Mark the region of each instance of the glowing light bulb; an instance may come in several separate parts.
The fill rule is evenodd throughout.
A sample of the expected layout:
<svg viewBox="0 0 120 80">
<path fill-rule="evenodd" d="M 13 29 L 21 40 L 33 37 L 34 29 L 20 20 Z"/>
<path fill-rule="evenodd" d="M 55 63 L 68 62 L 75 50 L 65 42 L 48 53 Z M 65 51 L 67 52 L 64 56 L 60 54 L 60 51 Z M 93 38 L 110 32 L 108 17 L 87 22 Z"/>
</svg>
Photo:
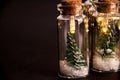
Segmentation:
<svg viewBox="0 0 120 80">
<path fill-rule="evenodd" d="M 107 27 L 103 27 L 102 30 L 102 32 L 106 33 L 108 30 L 108 28 Z"/>
<path fill-rule="evenodd" d="M 87 16 L 84 20 L 85 26 L 85 31 L 88 32 L 89 32 L 88 25 L 88 20 Z"/>
<path fill-rule="evenodd" d="M 85 16 L 84 23 L 88 23 L 88 18 L 86 17 Z"/>
<path fill-rule="evenodd" d="M 75 32 L 75 17 L 74 16 L 70 16 L 70 24 L 69 22 L 70 26 L 70 33 L 74 34 Z"/>
<path fill-rule="evenodd" d="M 102 17 L 98 17 L 97 20 L 98 23 L 104 19 Z"/>
<path fill-rule="evenodd" d="M 120 22 L 118 25 L 118 29 L 120 30 Z"/>
<path fill-rule="evenodd" d="M 89 32 L 88 25 L 89 24 L 85 24 L 85 31 L 88 32 Z"/>
</svg>

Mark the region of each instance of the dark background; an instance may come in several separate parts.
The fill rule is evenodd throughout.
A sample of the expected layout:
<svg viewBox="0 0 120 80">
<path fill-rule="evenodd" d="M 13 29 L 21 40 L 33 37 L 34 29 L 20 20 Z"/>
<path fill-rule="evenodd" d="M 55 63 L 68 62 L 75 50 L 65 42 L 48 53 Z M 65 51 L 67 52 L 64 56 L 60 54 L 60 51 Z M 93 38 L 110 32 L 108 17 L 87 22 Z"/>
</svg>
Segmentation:
<svg viewBox="0 0 120 80">
<path fill-rule="evenodd" d="M 0 47 L 0 77 L 1 79 L 0 80 L 6 80 L 4 79 L 11 80 L 56 80 L 57 72 L 57 26 L 56 19 L 58 15 L 58 10 L 57 12 L 56 6 L 59 1 L 51 0 L 0 0 Z"/>
<path fill-rule="evenodd" d="M 57 21 L 56 19 L 59 14 L 56 7 L 60 0 L 54 1 L 56 0 L 0 0 L 0 80 L 60 80 L 57 78 L 58 68 L 57 69 L 58 62 L 58 56 L 57 49 L 58 51 L 57 44 Z M 88 77 L 83 80 L 120 80 L 120 72 L 118 73 L 103 74 L 99 73 L 91 72 Z M 63 79 L 59 79 L 61 80 L 63 80 Z"/>
</svg>

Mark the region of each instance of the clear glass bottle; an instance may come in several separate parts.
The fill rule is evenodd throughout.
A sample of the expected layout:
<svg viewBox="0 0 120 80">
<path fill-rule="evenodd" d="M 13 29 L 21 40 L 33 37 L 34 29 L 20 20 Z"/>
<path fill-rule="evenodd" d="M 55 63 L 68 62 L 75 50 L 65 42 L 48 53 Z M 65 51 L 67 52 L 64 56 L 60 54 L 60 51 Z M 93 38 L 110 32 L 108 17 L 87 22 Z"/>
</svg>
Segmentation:
<svg viewBox="0 0 120 80">
<path fill-rule="evenodd" d="M 83 10 L 84 16 L 85 14 L 88 18 L 88 27 L 89 25 L 88 29 L 89 27 L 88 39 L 89 43 L 88 41 L 89 45 L 89 53 L 90 63 L 89 63 L 91 67 L 92 62 L 91 64 L 92 59 L 91 61 L 92 58 L 92 55 L 94 47 L 93 45 L 94 43 L 94 37 L 95 37 L 93 33 L 94 33 L 94 30 L 97 24 L 96 21 L 96 17 L 97 13 L 96 6 L 93 2 L 93 0 L 87 0 L 82 4 L 83 6 Z"/>
<path fill-rule="evenodd" d="M 120 62 L 120 57 L 119 59 L 120 53 L 120 48 L 119 50 L 120 46 L 120 15 L 116 12 L 118 12 L 117 9 L 117 2 L 96 2 L 95 4 L 97 5 L 98 13 L 97 18 L 96 16 L 97 26 L 96 24 L 97 28 L 93 31 L 95 32 L 93 33 L 95 37 L 94 38 L 94 45 L 92 61 L 92 69 L 93 71 L 102 72 L 117 72 L 119 70 Z"/>
<path fill-rule="evenodd" d="M 82 19 L 84 18 L 82 14 L 81 13 L 81 2 L 74 2 L 77 1 L 81 1 L 79 0 L 71 0 L 71 2 L 64 2 L 64 1 L 60 4 L 58 4 L 58 11 L 60 11 L 60 14 L 57 18 L 58 22 L 58 32 L 59 54 L 59 77 L 66 78 L 74 79 L 78 78 L 85 77 L 88 75 L 89 68 L 89 64 L 88 45 L 88 30 L 87 19 Z"/>
</svg>

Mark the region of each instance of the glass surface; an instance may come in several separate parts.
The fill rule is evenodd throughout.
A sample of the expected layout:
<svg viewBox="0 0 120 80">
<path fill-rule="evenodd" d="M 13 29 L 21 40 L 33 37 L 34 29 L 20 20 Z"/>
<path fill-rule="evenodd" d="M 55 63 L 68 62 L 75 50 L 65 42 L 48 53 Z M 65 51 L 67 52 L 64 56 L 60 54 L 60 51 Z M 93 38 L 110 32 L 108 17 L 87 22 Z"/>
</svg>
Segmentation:
<svg viewBox="0 0 120 80">
<path fill-rule="evenodd" d="M 60 17 L 59 15 L 57 19 L 58 21 L 58 29 L 59 45 L 59 75 L 60 77 L 69 78 L 79 78 L 84 77 L 88 75 L 89 67 L 89 60 L 88 49 L 89 51 L 88 46 L 88 32 L 86 28 L 85 29 L 85 24 L 83 22 L 83 17 L 81 16 L 74 16 L 74 19 L 69 16 L 70 15 L 66 16 L 60 15 Z"/>
<path fill-rule="evenodd" d="M 94 45 L 92 61 L 92 68 L 94 71 L 101 72 L 117 72 L 119 70 L 120 62 L 119 55 L 120 57 L 120 48 L 119 50 L 120 46 L 120 18 L 119 14 L 115 14 L 103 13 L 99 13 L 97 17 L 96 16 L 97 25 L 96 29 L 95 29 L 93 34 L 95 34 L 94 37 L 95 35 L 94 40 Z"/>
</svg>

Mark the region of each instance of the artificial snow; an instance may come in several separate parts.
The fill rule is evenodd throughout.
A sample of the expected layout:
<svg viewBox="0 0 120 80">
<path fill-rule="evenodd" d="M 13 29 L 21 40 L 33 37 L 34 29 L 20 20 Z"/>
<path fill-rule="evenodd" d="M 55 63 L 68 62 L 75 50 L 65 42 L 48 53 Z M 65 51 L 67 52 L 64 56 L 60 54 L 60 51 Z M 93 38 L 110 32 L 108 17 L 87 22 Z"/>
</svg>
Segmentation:
<svg viewBox="0 0 120 80">
<path fill-rule="evenodd" d="M 74 68 L 74 67 L 68 65 L 66 61 L 65 60 L 61 60 L 60 63 L 60 71 L 62 75 L 73 78 L 82 77 L 86 77 L 84 76 L 88 75 L 88 67 L 86 66 L 81 66 L 79 70 Z"/>
<path fill-rule="evenodd" d="M 116 52 L 112 52 L 113 57 L 111 58 L 103 57 L 98 53 L 96 53 L 93 57 L 93 69 L 95 69 L 101 71 L 112 71 L 117 72 L 118 71 L 120 62 L 118 56 L 114 53 Z M 109 49 L 108 52 L 111 52 Z"/>
</svg>

